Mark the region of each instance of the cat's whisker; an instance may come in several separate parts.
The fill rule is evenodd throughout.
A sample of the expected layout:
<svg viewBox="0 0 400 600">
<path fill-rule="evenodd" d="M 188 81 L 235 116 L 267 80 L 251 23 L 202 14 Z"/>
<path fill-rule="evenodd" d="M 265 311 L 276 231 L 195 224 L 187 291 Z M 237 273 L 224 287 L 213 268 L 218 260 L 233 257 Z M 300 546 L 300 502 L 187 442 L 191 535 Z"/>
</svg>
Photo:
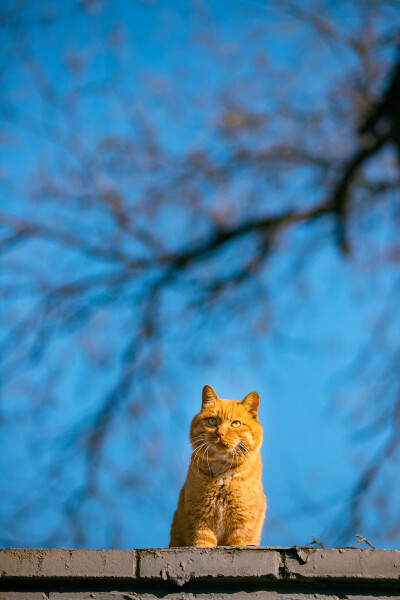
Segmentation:
<svg viewBox="0 0 400 600">
<path fill-rule="evenodd" d="M 192 441 L 191 445 L 194 446 L 194 445 L 199 443 L 202 442 L 206 442 L 208 441 L 206 437 L 204 437 L 202 438 L 196 439 Z"/>
<path fill-rule="evenodd" d="M 196 463 L 198 473 L 199 475 L 199 461 L 201 454 L 201 449 L 205 446 L 206 446 L 208 442 L 206 441 L 197 448 L 196 448 L 192 454 L 192 460 L 193 464 L 196 460 Z M 197 458 L 197 462 L 196 459 L 196 457 Z"/>
<path fill-rule="evenodd" d="M 199 457 L 201 449 L 208 443 L 206 442 L 205 442 L 202 444 L 194 450 L 191 456 L 191 461 L 194 463 L 196 459 L 197 458 Z"/>
<path fill-rule="evenodd" d="M 207 459 L 206 453 L 208 448 L 208 445 L 207 447 L 203 449 L 202 456 L 202 460 Z"/>
<path fill-rule="evenodd" d="M 192 455 L 200 446 L 201 448 L 201 444 L 199 445 L 196 444 L 200 444 L 198 443 L 195 444 L 197 445 L 193 444 L 194 445 L 190 448 L 192 448 Z M 206 443 L 205 441 L 204 443 Z"/>
<path fill-rule="evenodd" d="M 194 440 L 188 445 L 186 447 L 183 452 L 182 456 L 184 457 L 186 453 L 188 450 L 193 448 L 194 444 L 198 444 L 197 443 L 205 440 L 207 438 L 202 437 Z"/>
<path fill-rule="evenodd" d="M 245 444 L 243 443 L 245 442 L 240 442 L 238 446 L 239 447 L 245 451 L 250 456 L 251 454 L 249 450 Z"/>
<path fill-rule="evenodd" d="M 196 455 L 202 447 L 204 447 L 207 443 L 206 441 L 202 443 L 193 450 L 192 455 L 191 455 L 193 459 L 196 458 Z"/>
<path fill-rule="evenodd" d="M 194 440 L 191 442 L 191 446 L 192 446 L 200 442 L 207 441 L 207 439 L 205 438 L 201 438 L 199 439 Z"/>
<path fill-rule="evenodd" d="M 204 443 L 207 443 L 207 440 L 200 440 L 198 441 L 193 443 L 192 446 L 193 450 L 197 448 L 200 445 Z"/>
<path fill-rule="evenodd" d="M 192 449 L 192 445 L 200 441 L 202 441 L 206 440 L 206 436 L 204 435 L 202 435 L 190 441 L 190 442 L 185 448 L 183 452 L 183 456 L 191 447 Z"/>
<path fill-rule="evenodd" d="M 209 458 L 208 454 L 210 446 L 210 444 L 209 444 L 206 449 L 207 455 L 206 454 L 207 462 L 210 474 L 212 474 L 209 462 Z"/>
<path fill-rule="evenodd" d="M 199 461 L 201 456 L 201 452 L 200 451 L 197 455 L 197 460 L 196 465 L 197 463 L 197 469 L 199 475 Z M 205 449 L 204 451 L 203 449 L 203 457 L 204 455 Z"/>
<path fill-rule="evenodd" d="M 208 441 L 206 437 L 202 437 L 204 438 L 198 438 L 200 439 L 193 440 L 192 445 L 193 445 L 200 442 L 206 442 Z"/>
</svg>

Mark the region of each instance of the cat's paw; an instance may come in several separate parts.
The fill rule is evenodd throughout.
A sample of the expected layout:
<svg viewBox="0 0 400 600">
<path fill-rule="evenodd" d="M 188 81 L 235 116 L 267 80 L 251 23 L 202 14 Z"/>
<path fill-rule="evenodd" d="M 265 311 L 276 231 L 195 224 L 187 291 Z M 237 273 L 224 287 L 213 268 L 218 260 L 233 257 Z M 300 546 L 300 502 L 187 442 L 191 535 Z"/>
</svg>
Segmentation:
<svg viewBox="0 0 400 600">
<path fill-rule="evenodd" d="M 217 544 L 209 541 L 198 541 L 195 543 L 195 547 L 216 547 Z"/>
</svg>

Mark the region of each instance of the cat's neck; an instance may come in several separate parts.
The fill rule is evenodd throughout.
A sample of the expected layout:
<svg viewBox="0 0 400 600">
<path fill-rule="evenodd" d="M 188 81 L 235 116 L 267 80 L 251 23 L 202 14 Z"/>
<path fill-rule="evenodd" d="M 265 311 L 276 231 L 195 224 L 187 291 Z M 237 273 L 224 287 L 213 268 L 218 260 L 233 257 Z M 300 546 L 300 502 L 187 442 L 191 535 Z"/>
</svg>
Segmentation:
<svg viewBox="0 0 400 600">
<path fill-rule="evenodd" d="M 192 461 L 189 468 L 194 474 L 214 478 L 238 477 L 243 471 L 253 468 L 255 462 L 260 459 L 260 454 L 258 449 L 244 460 L 240 461 L 233 461 L 229 458 L 225 459 L 221 458 L 221 459 L 208 460 L 204 458 Z"/>
</svg>

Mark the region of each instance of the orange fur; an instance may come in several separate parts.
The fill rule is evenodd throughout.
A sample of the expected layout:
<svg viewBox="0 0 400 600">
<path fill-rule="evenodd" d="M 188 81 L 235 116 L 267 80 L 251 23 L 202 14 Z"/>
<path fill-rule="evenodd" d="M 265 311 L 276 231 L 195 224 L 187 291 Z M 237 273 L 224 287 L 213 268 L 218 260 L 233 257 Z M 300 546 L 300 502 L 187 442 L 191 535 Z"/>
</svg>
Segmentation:
<svg viewBox="0 0 400 600">
<path fill-rule="evenodd" d="M 256 392 L 249 393 L 243 401 L 220 399 L 210 385 L 203 388 L 203 399 L 201 411 L 195 416 L 191 424 L 190 439 L 194 450 L 185 483 L 181 491 L 171 529 L 170 547 L 182 546 L 259 545 L 266 507 L 266 501 L 261 481 L 262 467 L 260 451 L 262 440 L 262 429 L 257 416 L 259 398 Z"/>
</svg>

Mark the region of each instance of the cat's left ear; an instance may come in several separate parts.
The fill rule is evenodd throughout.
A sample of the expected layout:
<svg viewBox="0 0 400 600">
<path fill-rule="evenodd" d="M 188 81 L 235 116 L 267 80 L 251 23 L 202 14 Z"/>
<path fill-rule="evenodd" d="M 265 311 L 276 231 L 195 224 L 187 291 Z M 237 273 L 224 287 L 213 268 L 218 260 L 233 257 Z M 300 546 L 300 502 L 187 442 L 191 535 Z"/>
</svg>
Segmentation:
<svg viewBox="0 0 400 600">
<path fill-rule="evenodd" d="M 252 392 L 247 395 L 246 396 L 241 402 L 250 413 L 253 417 L 257 417 L 258 412 L 259 400 L 259 394 L 256 392 Z"/>
<path fill-rule="evenodd" d="M 205 408 L 205 406 L 210 405 L 217 401 L 218 397 L 214 389 L 209 385 L 205 385 L 202 392 L 202 408 Z"/>
</svg>

